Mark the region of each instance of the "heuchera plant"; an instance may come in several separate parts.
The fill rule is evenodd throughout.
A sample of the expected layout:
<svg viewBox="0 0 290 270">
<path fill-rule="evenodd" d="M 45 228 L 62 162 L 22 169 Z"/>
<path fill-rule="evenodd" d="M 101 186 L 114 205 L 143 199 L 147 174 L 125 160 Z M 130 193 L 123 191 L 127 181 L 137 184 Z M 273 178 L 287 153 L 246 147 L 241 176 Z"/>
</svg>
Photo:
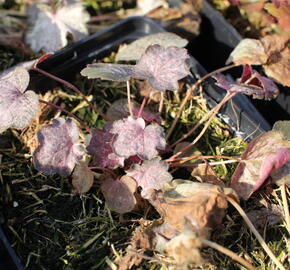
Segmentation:
<svg viewBox="0 0 290 270">
<path fill-rule="evenodd" d="M 72 183 L 79 194 L 88 191 L 93 184 L 94 174 L 92 170 L 96 169 L 104 171 L 101 181 L 101 188 L 111 208 L 120 213 L 131 211 L 137 203 L 138 187 L 142 190 L 141 195 L 147 199 L 156 190 L 162 189 L 163 185 L 173 179 L 172 175 L 168 172 L 169 167 L 179 166 L 183 160 L 177 157 L 184 152 L 184 148 L 167 160 L 162 160 L 162 154 L 173 151 L 171 147 L 166 148 L 166 141 L 164 129 L 160 124 L 160 117 L 144 108 L 148 99 L 145 97 L 141 106 L 134 102 L 116 101 L 108 111 L 107 118 L 112 117 L 101 129 L 91 129 L 75 116 L 54 104 L 41 100 L 40 101 L 65 112 L 79 122 L 89 134 L 90 139 L 85 148 L 80 141 L 80 131 L 74 120 L 61 117 L 52 120 L 52 124 L 42 127 L 37 135 L 39 145 L 33 154 L 33 161 L 35 168 L 47 175 L 58 174 L 64 176 L 70 175 L 74 170 Z M 102 63 L 90 65 L 82 70 L 81 74 L 90 78 L 98 78 L 117 81 L 127 81 L 131 78 L 146 80 L 152 88 L 160 92 L 179 89 L 178 81 L 190 74 L 189 58 L 186 49 L 172 46 L 165 48 L 157 44 L 148 47 L 135 65 L 106 64 Z M 29 80 L 29 73 L 24 69 L 16 69 L 0 80 L 0 131 L 2 132 L 10 127 L 23 128 L 28 125 L 38 112 L 38 96 L 32 91 L 25 91 Z M 215 76 L 218 85 L 231 93 L 245 93 L 257 98 L 270 99 L 278 96 L 278 89 L 272 81 L 246 65 L 242 76 L 236 83 L 230 82 L 220 73 Z M 254 191 L 272 171 L 284 165 L 289 159 L 288 144 L 281 143 L 278 150 L 271 144 L 271 162 L 260 164 L 263 171 L 252 181 L 258 181 L 249 192 Z M 33 69 L 60 81 L 65 82 L 38 69 L 36 63 Z M 242 181 L 236 172 L 233 182 L 233 186 Z M 178 142 L 189 136 L 197 127 L 196 125 L 189 133 L 183 136 Z M 244 154 L 244 158 L 251 159 L 251 155 L 249 151 Z M 77 88 L 69 84 L 67 85 L 80 94 Z M 13 111 L 11 107 L 18 108 Z M 228 95 L 228 100 L 233 96 Z M 255 147 L 251 150 L 256 152 Z M 278 160 L 275 164 L 276 156 Z"/>
</svg>

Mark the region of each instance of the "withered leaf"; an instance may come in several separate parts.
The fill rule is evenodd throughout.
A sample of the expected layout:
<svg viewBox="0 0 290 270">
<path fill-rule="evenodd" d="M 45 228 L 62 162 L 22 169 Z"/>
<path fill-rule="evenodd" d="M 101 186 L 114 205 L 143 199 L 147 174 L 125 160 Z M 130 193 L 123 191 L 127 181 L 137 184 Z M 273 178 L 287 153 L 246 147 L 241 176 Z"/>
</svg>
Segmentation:
<svg viewBox="0 0 290 270">
<path fill-rule="evenodd" d="M 290 40 L 288 36 L 273 35 L 269 35 L 264 37 L 260 40 L 252 39 L 243 39 L 236 47 L 232 52 L 226 63 L 234 62 L 235 64 L 250 65 L 262 65 L 267 75 L 283 85 L 290 86 L 290 49 L 288 45 Z"/>
<path fill-rule="evenodd" d="M 149 198 L 149 201 L 155 208 L 163 218 L 165 222 L 167 222 L 179 231 L 182 231 L 184 227 L 185 219 L 189 219 L 192 223 L 201 228 L 208 227 L 213 227 L 221 223 L 224 216 L 224 211 L 227 207 L 227 202 L 225 194 L 221 187 L 209 184 L 192 182 L 188 181 L 184 182 L 180 180 L 175 182 L 173 182 L 172 190 L 164 192 L 153 192 Z"/>
<path fill-rule="evenodd" d="M 247 148 L 241 157 L 242 160 L 237 167 L 232 177 L 231 186 L 243 199 L 248 199 L 254 191 L 256 191 L 273 172 L 281 167 L 286 163 L 290 161 L 290 142 L 284 139 L 283 135 L 278 131 L 269 131 L 259 136 L 250 142 Z"/>
<path fill-rule="evenodd" d="M 273 125 L 273 130 L 275 130 L 279 131 L 283 134 L 286 139 L 290 141 L 290 120 L 285 120 L 283 121 L 279 121 L 275 122 L 274 127 Z"/>
<path fill-rule="evenodd" d="M 110 209 L 121 214 L 129 212 L 133 210 L 137 203 L 137 201 L 134 194 L 137 188 L 137 184 L 135 180 L 129 176 L 125 175 L 119 179 L 115 180 L 108 176 L 104 177 L 102 180 L 101 189 L 104 196 L 107 204 Z"/>
<path fill-rule="evenodd" d="M 81 161 L 81 162 L 77 164 L 73 172 L 72 179 L 72 184 L 77 194 L 82 194 L 87 192 L 92 187 L 94 179 L 94 174 L 88 167 L 88 162 L 86 161 Z"/>
<path fill-rule="evenodd" d="M 167 32 L 160 32 L 162 33 L 157 33 L 149 35 L 148 35 L 137 40 L 124 47 L 121 47 L 118 52 L 116 56 L 116 60 L 119 61 L 134 61 L 138 60 L 145 51 L 148 46 L 156 44 L 160 45 L 164 47 L 175 46 L 179 48 L 185 47 L 187 45 L 188 41 L 184 39 L 173 33 Z"/>
</svg>

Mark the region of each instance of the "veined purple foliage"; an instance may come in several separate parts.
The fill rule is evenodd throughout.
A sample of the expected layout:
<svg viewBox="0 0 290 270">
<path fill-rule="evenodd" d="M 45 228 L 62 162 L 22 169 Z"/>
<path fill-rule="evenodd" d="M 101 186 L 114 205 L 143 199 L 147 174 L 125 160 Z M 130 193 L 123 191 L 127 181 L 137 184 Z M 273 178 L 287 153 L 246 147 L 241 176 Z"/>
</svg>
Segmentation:
<svg viewBox="0 0 290 270">
<path fill-rule="evenodd" d="M 138 185 L 138 186 L 142 187 L 142 194 L 146 194 L 147 190 L 154 189 L 158 190 L 162 188 L 163 184 L 172 180 L 172 176 L 171 175 L 168 171 L 169 166 L 166 162 L 161 160 L 160 157 L 157 157 L 151 160 L 145 161 L 140 165 L 137 164 L 133 165 L 131 169 L 127 171 L 127 175 L 135 179 Z"/>
<path fill-rule="evenodd" d="M 18 66 L 17 68 L 13 70 L 0 79 L 0 133 L 11 127 L 15 128 L 20 129 L 24 128 L 30 124 L 33 118 L 37 116 L 39 108 L 39 104 L 38 97 L 34 92 L 29 90 L 25 91 L 29 83 L 29 74 L 27 70 Z"/>
<path fill-rule="evenodd" d="M 103 130 L 99 129 L 94 129 L 92 132 L 92 137 L 89 144 L 87 148 L 89 154 L 92 155 L 93 159 L 93 163 L 95 166 L 106 167 L 113 169 L 117 168 L 118 167 L 123 167 L 125 158 L 120 156 L 119 156 L 113 152 L 112 145 L 114 134 L 110 133 L 110 126 L 106 125 Z"/>
<path fill-rule="evenodd" d="M 124 119 L 120 120 L 114 122 L 110 131 L 112 133 L 116 135 L 112 145 L 114 152 L 119 156 L 126 158 L 137 155 L 139 157 L 144 160 L 148 160 L 158 155 L 157 149 L 163 150 L 166 146 L 166 142 L 164 132 L 162 127 L 157 124 L 151 124 L 146 127 L 145 121 L 141 118 L 136 119 L 129 117 Z"/>
<path fill-rule="evenodd" d="M 156 44 L 149 46 L 139 60 L 136 65 L 106 64 L 102 63 L 89 65 L 81 71 L 81 74 L 90 78 L 99 78 L 107 80 L 120 81 L 128 81 L 131 77 L 134 78 L 148 80 L 150 86 L 158 91 L 173 90 L 178 90 L 178 81 L 190 74 L 190 67 L 188 62 L 189 56 L 186 49 L 173 46 L 165 48 Z"/>
<path fill-rule="evenodd" d="M 255 70 L 253 70 L 251 66 L 245 64 L 243 71 L 242 78 L 238 79 L 236 83 L 229 81 L 224 75 L 220 74 L 214 75 L 213 77 L 216 81 L 216 85 L 230 92 L 235 92 L 250 95 L 254 98 L 259 99 L 271 100 L 276 97 L 279 93 L 279 89 L 273 81 L 268 78 L 261 75 Z"/>
<path fill-rule="evenodd" d="M 36 169 L 42 172 L 47 175 L 59 174 L 63 176 L 67 176 L 71 173 L 75 166 L 82 158 L 85 153 L 83 146 L 79 144 L 79 130 L 77 126 L 71 119 L 58 118 L 52 120 L 52 124 L 43 127 L 37 134 L 39 145 L 35 151 L 33 155 L 33 162 Z"/>
</svg>

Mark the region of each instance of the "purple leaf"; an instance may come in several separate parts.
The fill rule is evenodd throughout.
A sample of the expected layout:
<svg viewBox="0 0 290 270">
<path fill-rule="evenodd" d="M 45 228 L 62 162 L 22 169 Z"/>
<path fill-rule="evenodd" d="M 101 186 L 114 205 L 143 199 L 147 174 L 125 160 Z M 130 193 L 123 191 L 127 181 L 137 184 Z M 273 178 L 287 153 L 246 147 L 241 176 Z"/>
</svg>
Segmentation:
<svg viewBox="0 0 290 270">
<path fill-rule="evenodd" d="M 141 159 L 145 159 L 149 160 L 158 155 L 157 149 L 165 150 L 166 143 L 164 133 L 162 127 L 156 124 L 152 124 L 145 127 L 145 122 L 142 118 L 134 119 L 131 117 L 121 120 L 115 121 L 110 132 L 117 135 L 114 141 L 112 146 L 115 153 L 120 156 L 127 158 L 131 156 L 138 155 Z"/>
<path fill-rule="evenodd" d="M 72 2 L 68 4 L 63 4 L 55 11 L 48 5 L 41 4 L 36 6 L 32 5 L 30 11 L 31 11 L 28 15 L 30 26 L 29 30 L 26 35 L 26 43 L 29 44 L 33 52 L 38 52 L 42 50 L 46 52 L 53 52 L 62 48 L 68 43 L 67 38 L 68 33 L 72 34 L 74 40 L 79 40 L 88 34 L 86 24 L 89 20 L 89 14 L 85 10 L 83 4 L 79 2 L 77 3 Z"/>
<path fill-rule="evenodd" d="M 29 74 L 27 70 L 23 68 L 18 67 L 0 79 L 0 134 L 7 129 L 13 127 L 19 129 L 21 129 L 29 125 L 33 118 L 37 116 L 39 107 L 39 103 L 37 95 L 32 91 L 25 91 L 28 85 L 29 81 Z"/>
<path fill-rule="evenodd" d="M 92 132 L 92 137 L 90 141 L 89 145 L 87 148 L 89 154 L 92 155 L 93 159 L 93 163 L 95 166 L 106 167 L 113 169 L 124 166 L 124 158 L 117 155 L 113 152 L 112 147 L 112 143 L 114 135 L 110 132 L 110 127 L 108 126 L 102 130 L 98 129 L 94 129 Z"/>
<path fill-rule="evenodd" d="M 178 80 L 183 78 L 190 74 L 190 70 L 188 62 L 189 56 L 186 49 L 178 48 L 173 46 L 166 48 L 156 44 L 148 47 L 145 52 L 141 57 L 134 69 L 134 77 L 148 80 L 150 86 L 155 89 L 159 91 L 172 90 L 178 90 Z"/>
<path fill-rule="evenodd" d="M 81 71 L 81 74 L 90 78 L 98 78 L 116 81 L 126 81 L 132 78 L 148 80 L 149 85 L 153 88 L 159 91 L 172 90 L 178 90 L 178 81 L 190 74 L 190 68 L 188 63 L 189 57 L 186 49 L 170 46 L 172 47 L 165 48 L 156 44 L 148 47 L 136 65 L 104 64 L 103 63 L 90 65 Z"/>
<path fill-rule="evenodd" d="M 139 186 L 143 188 L 142 193 L 145 194 L 147 190 L 154 189 L 158 190 L 162 188 L 163 184 L 172 180 L 172 176 L 171 175 L 168 171 L 169 166 L 168 165 L 165 161 L 163 161 L 158 157 L 151 160 L 145 161 L 141 165 L 135 164 L 137 165 L 133 165 L 132 169 L 131 169 L 127 171 L 127 175 L 135 179 L 138 185 Z"/>
<path fill-rule="evenodd" d="M 290 160 L 290 142 L 284 139 L 282 134 L 277 131 L 269 131 L 259 136 L 250 142 L 246 150 L 242 156 L 242 160 L 237 167 L 232 177 L 231 185 L 242 198 L 247 199 L 251 196 L 252 193 L 258 189 L 271 174 L 280 168 Z"/>
<path fill-rule="evenodd" d="M 239 80 L 235 83 L 228 81 L 226 77 L 222 74 L 218 74 L 212 77 L 216 80 L 216 85 L 230 92 L 242 93 L 244 94 L 251 95 L 253 98 L 260 99 L 270 100 L 275 97 L 279 94 L 279 90 L 275 83 L 271 80 L 261 75 L 256 71 L 252 69 L 250 65 L 245 65 L 242 76 Z"/>
<path fill-rule="evenodd" d="M 94 78 L 99 78 L 104 80 L 119 81 L 127 81 L 133 76 L 133 72 L 134 66 L 132 65 L 112 64 L 96 63 L 98 64 L 93 64 L 89 65 L 81 71 L 81 75 L 83 76 L 87 76 L 89 79 Z"/>
<path fill-rule="evenodd" d="M 114 180 L 109 176 L 104 179 L 101 185 L 101 189 L 104 196 L 107 204 L 111 210 L 115 211 L 121 214 L 125 213 L 130 212 L 136 207 L 137 201 L 134 195 L 136 191 L 137 187 L 136 181 L 132 178 L 124 174 L 120 179 Z"/>
<path fill-rule="evenodd" d="M 35 168 L 40 171 L 47 175 L 59 174 L 63 176 L 66 176 L 70 174 L 74 168 L 76 163 L 81 160 L 85 152 L 83 148 L 80 144 L 77 144 L 79 139 L 79 131 L 77 125 L 70 119 L 58 118 L 52 120 L 52 124 L 43 127 L 37 134 L 39 145 L 35 151 L 33 155 L 33 160 Z"/>
</svg>

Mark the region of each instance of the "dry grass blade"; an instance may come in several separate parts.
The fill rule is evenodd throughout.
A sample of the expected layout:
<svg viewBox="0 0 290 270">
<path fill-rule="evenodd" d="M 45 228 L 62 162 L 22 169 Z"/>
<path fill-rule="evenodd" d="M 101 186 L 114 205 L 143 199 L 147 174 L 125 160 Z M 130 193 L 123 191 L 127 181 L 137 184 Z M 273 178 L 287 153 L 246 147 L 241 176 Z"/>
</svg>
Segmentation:
<svg viewBox="0 0 290 270">
<path fill-rule="evenodd" d="M 205 239 L 201 239 L 201 240 L 203 244 L 208 246 L 228 256 L 234 260 L 238 262 L 242 265 L 251 270 L 257 270 L 256 268 L 247 261 L 240 257 L 235 253 L 228 249 L 218 244 L 211 241 Z"/>
<path fill-rule="evenodd" d="M 266 243 L 260 234 L 256 229 L 244 211 L 240 206 L 235 200 L 228 196 L 227 195 L 227 200 L 232 204 L 242 217 L 248 226 L 251 231 L 256 237 L 259 242 L 265 251 L 268 255 L 273 261 L 276 265 L 278 269 L 282 270 L 286 270 L 284 266 L 281 263 L 276 257 Z"/>
<path fill-rule="evenodd" d="M 283 205 L 285 217 L 286 225 L 287 229 L 290 235 L 290 222 L 289 207 L 287 197 L 287 192 L 286 194 L 287 188 L 287 187 L 285 183 L 281 186 L 281 193 Z"/>
</svg>

